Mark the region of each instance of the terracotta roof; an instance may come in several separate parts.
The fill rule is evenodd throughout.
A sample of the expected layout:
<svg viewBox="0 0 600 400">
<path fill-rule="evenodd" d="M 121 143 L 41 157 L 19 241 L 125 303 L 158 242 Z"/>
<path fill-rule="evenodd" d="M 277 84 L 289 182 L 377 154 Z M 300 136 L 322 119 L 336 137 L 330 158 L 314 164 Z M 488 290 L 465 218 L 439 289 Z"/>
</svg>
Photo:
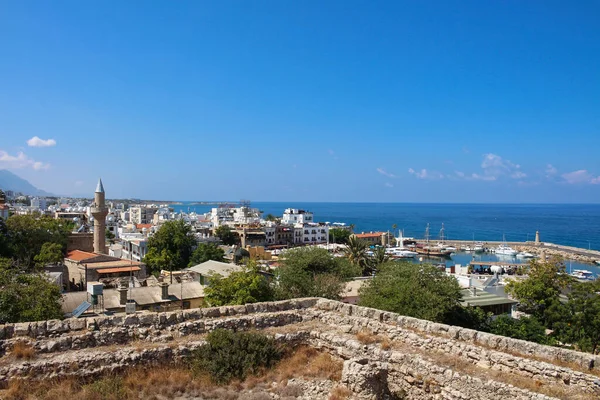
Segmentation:
<svg viewBox="0 0 600 400">
<path fill-rule="evenodd" d="M 372 233 L 367 233 L 355 234 L 355 237 L 360 238 L 368 238 L 379 237 L 383 235 L 385 233 L 383 232 L 370 232 Z"/>
<path fill-rule="evenodd" d="M 116 268 L 110 268 L 98 270 L 98 274 L 107 274 L 111 273 L 128 272 L 132 272 L 139 271 L 142 269 L 139 267 L 118 267 Z"/>
<path fill-rule="evenodd" d="M 110 268 L 125 267 L 139 266 L 142 264 L 138 262 L 122 259 L 116 259 L 113 261 L 108 261 L 92 263 L 87 265 L 88 269 L 98 270 Z M 82 268 L 81 266 L 78 268 Z"/>
<path fill-rule="evenodd" d="M 80 261 L 98 256 L 98 254 L 91 253 L 78 250 L 74 250 L 69 252 L 68 251 L 66 258 L 75 261 Z"/>
<path fill-rule="evenodd" d="M 140 230 L 144 228 L 149 229 L 153 228 L 152 227 L 152 224 L 136 224 L 136 229 L 140 229 Z"/>
</svg>

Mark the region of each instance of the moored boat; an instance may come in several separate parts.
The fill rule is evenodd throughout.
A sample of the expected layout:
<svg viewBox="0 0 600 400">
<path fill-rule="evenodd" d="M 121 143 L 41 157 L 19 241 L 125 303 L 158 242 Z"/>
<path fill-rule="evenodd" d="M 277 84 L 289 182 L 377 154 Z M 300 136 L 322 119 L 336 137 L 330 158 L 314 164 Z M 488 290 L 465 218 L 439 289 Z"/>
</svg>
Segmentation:
<svg viewBox="0 0 600 400">
<path fill-rule="evenodd" d="M 516 256 L 519 258 L 534 258 L 535 256 L 534 254 L 527 252 L 519 252 Z"/>
<path fill-rule="evenodd" d="M 593 272 L 586 270 L 574 269 L 570 275 L 571 276 L 579 280 L 590 281 L 597 279 L 594 276 Z"/>
</svg>

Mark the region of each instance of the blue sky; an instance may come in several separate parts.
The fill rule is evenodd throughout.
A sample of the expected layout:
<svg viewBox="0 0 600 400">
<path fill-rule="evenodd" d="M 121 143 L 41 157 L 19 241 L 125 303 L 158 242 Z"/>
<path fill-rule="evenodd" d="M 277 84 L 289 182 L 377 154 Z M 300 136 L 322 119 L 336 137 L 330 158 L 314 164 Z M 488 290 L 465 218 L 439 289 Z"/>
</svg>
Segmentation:
<svg viewBox="0 0 600 400">
<path fill-rule="evenodd" d="M 355 1 L 58 1 L 0 1 L 0 168 L 7 168 L 44 190 L 61 194 L 85 194 L 93 191 L 98 177 L 102 176 L 108 196 L 187 200 L 324 201 L 459 202 L 600 202 L 600 3 L 596 1 L 393 1 L 387 2 Z"/>
</svg>

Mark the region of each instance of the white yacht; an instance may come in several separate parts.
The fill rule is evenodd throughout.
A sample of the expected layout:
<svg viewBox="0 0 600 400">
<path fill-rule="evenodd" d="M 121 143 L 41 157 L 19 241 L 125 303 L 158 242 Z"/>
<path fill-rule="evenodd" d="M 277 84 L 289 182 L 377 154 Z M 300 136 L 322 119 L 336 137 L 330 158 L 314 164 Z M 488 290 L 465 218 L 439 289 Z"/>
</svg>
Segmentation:
<svg viewBox="0 0 600 400">
<path fill-rule="evenodd" d="M 395 239 L 397 243 L 397 247 L 386 248 L 386 253 L 395 258 L 412 258 L 417 255 L 417 253 L 408 249 L 404 247 L 404 243 L 403 232 L 399 229 L 399 237 Z"/>
<path fill-rule="evenodd" d="M 397 247 L 395 248 L 390 248 L 386 249 L 386 253 L 392 257 L 393 258 L 414 258 L 417 254 L 417 253 L 404 248 L 401 248 Z"/>
<path fill-rule="evenodd" d="M 585 281 L 595 280 L 594 273 L 588 270 L 584 270 L 574 269 L 570 275 L 571 276 L 579 280 L 587 280 Z"/>
<path fill-rule="evenodd" d="M 476 252 L 483 252 L 484 250 L 484 246 L 483 242 L 477 242 L 473 247 L 473 251 Z"/>
<path fill-rule="evenodd" d="M 534 254 L 527 252 L 519 252 L 516 256 L 519 258 L 534 258 L 535 256 Z"/>
<path fill-rule="evenodd" d="M 599 265 L 600 265 L 600 260 L 596 260 L 595 263 Z"/>
<path fill-rule="evenodd" d="M 495 254 L 513 256 L 517 255 L 518 252 L 506 244 L 504 243 L 496 247 Z"/>
</svg>

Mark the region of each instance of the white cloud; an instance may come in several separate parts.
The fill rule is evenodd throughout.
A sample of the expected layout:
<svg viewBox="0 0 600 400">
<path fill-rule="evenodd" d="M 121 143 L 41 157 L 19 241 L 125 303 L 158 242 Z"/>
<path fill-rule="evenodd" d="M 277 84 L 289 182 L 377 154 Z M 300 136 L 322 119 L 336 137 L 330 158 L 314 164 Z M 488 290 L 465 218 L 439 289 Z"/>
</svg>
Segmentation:
<svg viewBox="0 0 600 400">
<path fill-rule="evenodd" d="M 416 171 L 412 168 L 409 168 L 408 172 L 413 175 L 419 179 L 428 179 L 432 180 L 443 179 L 444 175 L 436 171 L 429 171 L 426 169 L 421 169 L 420 171 Z"/>
<path fill-rule="evenodd" d="M 386 187 L 393 188 L 394 186 L 394 185 L 388 182 L 386 182 L 385 185 Z"/>
<path fill-rule="evenodd" d="M 486 153 L 484 156 L 481 166 L 486 176 L 491 176 L 497 178 L 504 175 L 507 175 L 514 179 L 521 179 L 527 176 L 524 172 L 520 171 L 521 166 L 503 158 L 501 156 L 491 153 Z"/>
<path fill-rule="evenodd" d="M 553 177 L 554 176 L 558 173 L 558 170 L 551 164 L 547 164 L 545 171 L 546 177 L 549 178 Z"/>
<path fill-rule="evenodd" d="M 46 164 L 32 159 L 27 156 L 22 152 L 18 152 L 16 156 L 11 155 L 5 151 L 0 150 L 0 168 L 18 169 L 23 168 L 27 168 L 31 167 L 35 170 L 49 169 L 50 164 Z"/>
<path fill-rule="evenodd" d="M 584 169 L 585 170 L 579 170 L 568 173 L 565 173 L 561 175 L 565 182 L 569 184 L 586 184 L 584 183 L 593 184 L 600 184 L 600 176 L 594 177 L 591 173 Z"/>
<path fill-rule="evenodd" d="M 471 180 L 493 181 L 495 181 L 497 178 L 495 176 L 487 175 L 481 175 L 476 173 L 472 173 L 471 175 L 465 177 L 466 179 Z"/>
<path fill-rule="evenodd" d="M 377 168 L 376 171 L 381 174 L 389 178 L 396 178 L 396 176 L 392 173 L 388 172 L 383 168 Z"/>
<path fill-rule="evenodd" d="M 44 140 L 38 137 L 39 136 L 34 136 L 34 137 L 28 140 L 27 142 L 28 146 L 33 147 L 51 147 L 56 145 L 56 141 L 54 139 L 50 139 Z"/>
</svg>

